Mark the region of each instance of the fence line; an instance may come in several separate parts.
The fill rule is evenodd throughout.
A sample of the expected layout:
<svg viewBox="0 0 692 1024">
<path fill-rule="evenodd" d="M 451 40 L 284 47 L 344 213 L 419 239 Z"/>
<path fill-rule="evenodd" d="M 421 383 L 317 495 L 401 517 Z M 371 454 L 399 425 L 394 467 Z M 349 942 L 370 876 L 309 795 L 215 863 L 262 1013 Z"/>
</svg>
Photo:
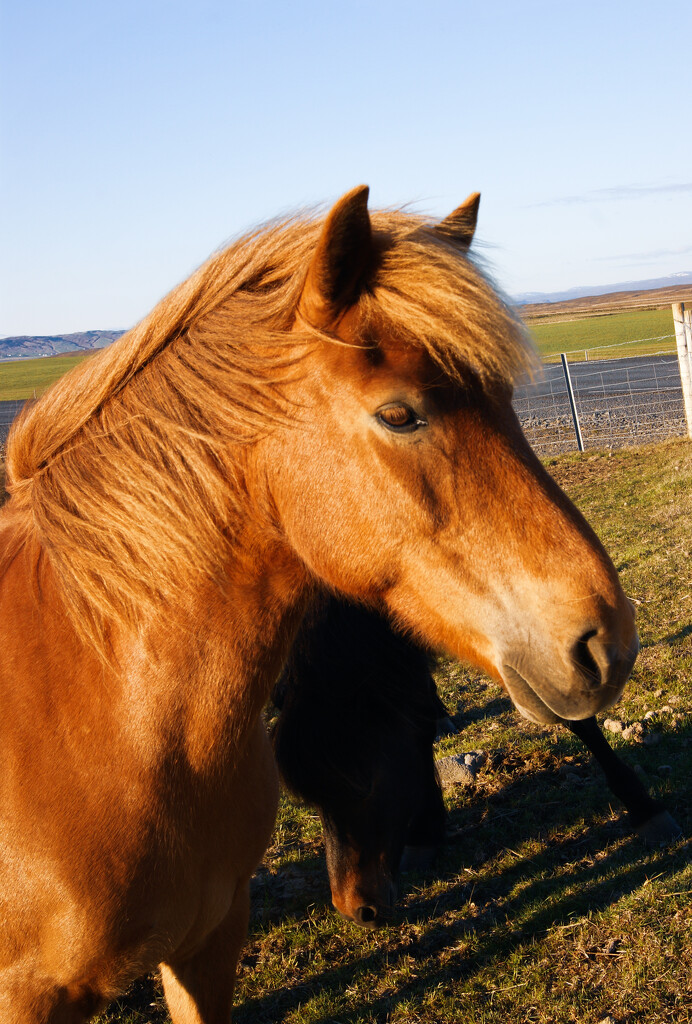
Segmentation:
<svg viewBox="0 0 692 1024">
<path fill-rule="evenodd" d="M 680 304 L 674 311 L 678 343 L 678 355 L 634 356 L 623 359 L 576 361 L 568 365 L 567 353 L 563 354 L 564 371 L 560 363 L 545 363 L 541 378 L 516 387 L 513 403 L 527 438 L 539 454 L 546 455 L 581 448 L 616 447 L 692 434 L 692 393 L 687 400 L 683 388 L 692 377 L 692 316 Z M 24 401 L 0 402 L 0 457 L 3 452 L 11 422 L 23 406 Z M 573 411 L 570 405 L 567 381 L 570 376 L 573 391 Z M 579 430 L 583 441 L 583 447 L 577 441 Z M 620 347 L 613 344 L 600 349 Z"/>
<path fill-rule="evenodd" d="M 5 445 L 11 424 L 24 405 L 24 400 L 16 400 L 14 401 L 4 401 L 0 402 L 0 457 L 2 457 Z"/>
<path fill-rule="evenodd" d="M 677 350 L 688 435 L 692 439 L 692 311 L 685 309 L 684 303 L 677 303 L 672 306 L 676 338 Z"/>
<path fill-rule="evenodd" d="M 678 363 L 675 356 L 649 357 L 631 357 L 626 360 L 593 361 L 572 363 L 569 368 L 575 403 L 584 449 L 599 447 L 611 448 L 686 435 L 686 429 L 682 387 Z M 542 379 L 519 386 L 515 391 L 514 406 L 527 438 L 540 455 L 550 455 L 579 449 L 565 376 L 561 364 L 545 364 Z"/>
<path fill-rule="evenodd" d="M 649 338 L 636 339 L 624 342 L 613 343 L 609 345 L 592 346 L 588 348 L 580 348 L 566 351 L 565 355 L 572 355 L 583 352 L 586 354 L 592 352 L 618 348 L 643 343 L 672 339 L 676 338 L 674 333 L 661 336 L 656 336 Z"/>
</svg>

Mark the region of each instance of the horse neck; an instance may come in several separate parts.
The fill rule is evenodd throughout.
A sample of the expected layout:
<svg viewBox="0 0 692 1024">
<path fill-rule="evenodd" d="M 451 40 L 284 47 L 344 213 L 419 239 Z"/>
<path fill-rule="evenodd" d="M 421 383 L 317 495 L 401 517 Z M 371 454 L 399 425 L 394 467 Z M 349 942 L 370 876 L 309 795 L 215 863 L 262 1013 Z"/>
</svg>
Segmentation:
<svg viewBox="0 0 692 1024">
<path fill-rule="evenodd" d="M 150 623 L 145 638 L 146 653 L 135 654 L 136 674 L 141 674 L 140 684 L 148 688 L 148 704 L 169 723 L 194 770 L 208 771 L 238 747 L 254 725 L 285 660 L 310 597 L 310 588 L 304 568 L 292 554 L 274 544 L 267 544 L 259 551 L 257 545 L 237 557 L 222 585 L 207 583 L 191 596 L 184 609 L 172 615 L 161 615 Z M 126 657 L 133 658 L 131 646 Z"/>
</svg>

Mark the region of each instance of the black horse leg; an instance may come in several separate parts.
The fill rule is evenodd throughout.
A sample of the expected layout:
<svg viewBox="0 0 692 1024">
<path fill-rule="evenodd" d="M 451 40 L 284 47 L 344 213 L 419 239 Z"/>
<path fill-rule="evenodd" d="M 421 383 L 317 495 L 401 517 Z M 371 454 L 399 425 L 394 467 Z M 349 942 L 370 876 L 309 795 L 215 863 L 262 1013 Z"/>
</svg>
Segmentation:
<svg viewBox="0 0 692 1024">
<path fill-rule="evenodd" d="M 621 761 L 602 733 L 595 717 L 582 720 L 566 722 L 567 727 L 588 747 L 604 772 L 607 785 L 625 806 L 634 828 L 647 842 L 656 843 L 677 838 L 681 835 L 681 829 L 662 804 L 651 797 L 634 771 Z"/>
<path fill-rule="evenodd" d="M 430 762 L 430 771 L 426 773 L 420 804 L 407 830 L 406 842 L 400 864 L 400 870 L 427 870 L 432 867 L 445 840 L 446 811 L 441 788 L 435 772 L 432 756 Z"/>
</svg>

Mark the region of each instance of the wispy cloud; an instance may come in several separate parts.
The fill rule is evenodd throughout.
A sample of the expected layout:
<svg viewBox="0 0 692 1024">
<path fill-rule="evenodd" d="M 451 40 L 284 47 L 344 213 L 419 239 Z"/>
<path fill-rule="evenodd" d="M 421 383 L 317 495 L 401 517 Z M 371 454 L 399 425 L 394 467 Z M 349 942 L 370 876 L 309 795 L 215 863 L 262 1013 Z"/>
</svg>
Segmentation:
<svg viewBox="0 0 692 1024">
<path fill-rule="evenodd" d="M 532 205 L 537 207 L 567 205 L 575 205 L 653 197 L 657 195 L 669 195 L 692 194 L 692 183 L 682 183 L 659 185 L 629 185 L 593 190 L 579 195 L 565 196 L 540 202 Z"/>
<path fill-rule="evenodd" d="M 682 247 L 669 249 L 658 249 L 645 252 L 596 257 L 592 258 L 594 262 L 614 262 L 618 263 L 624 261 L 646 263 L 660 258 L 674 256 L 684 256 L 692 253 L 692 245 Z"/>
</svg>

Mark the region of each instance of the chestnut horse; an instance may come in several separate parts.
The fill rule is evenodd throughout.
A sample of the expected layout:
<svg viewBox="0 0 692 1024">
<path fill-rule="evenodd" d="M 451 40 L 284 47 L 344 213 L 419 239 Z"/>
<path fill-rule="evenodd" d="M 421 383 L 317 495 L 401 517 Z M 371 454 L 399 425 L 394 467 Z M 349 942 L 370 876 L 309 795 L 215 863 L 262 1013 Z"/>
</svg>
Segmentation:
<svg viewBox="0 0 692 1024">
<path fill-rule="evenodd" d="M 247 925 L 249 879 L 265 848 L 275 814 L 277 775 L 260 714 L 318 582 L 346 595 L 380 606 L 426 641 L 484 667 L 504 682 L 519 707 L 538 721 L 587 718 L 618 699 L 639 649 L 633 614 L 610 560 L 592 531 L 531 453 L 511 408 L 511 382 L 531 361 L 530 349 L 514 317 L 467 256 L 479 208 L 476 194 L 437 226 L 403 212 L 368 213 L 365 186 L 346 194 L 321 221 L 302 218 L 261 229 L 218 254 L 170 295 L 136 328 L 69 374 L 22 416 L 8 443 L 8 501 L 0 518 L 0 1018 L 4 1024 L 76 1024 L 158 963 L 174 1024 L 217 1024 L 230 1016 L 235 966 Z"/>
</svg>

